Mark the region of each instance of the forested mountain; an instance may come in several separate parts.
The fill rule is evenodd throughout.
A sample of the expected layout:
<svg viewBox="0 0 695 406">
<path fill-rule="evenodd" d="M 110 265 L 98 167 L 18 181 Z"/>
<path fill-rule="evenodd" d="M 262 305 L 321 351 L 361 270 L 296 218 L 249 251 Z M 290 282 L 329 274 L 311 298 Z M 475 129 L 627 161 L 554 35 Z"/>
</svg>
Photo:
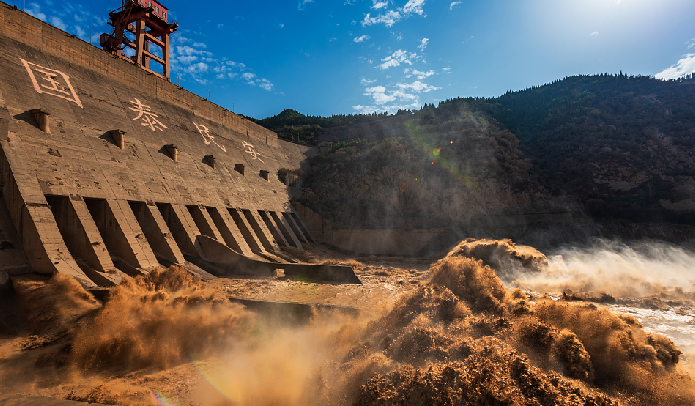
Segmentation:
<svg viewBox="0 0 695 406">
<path fill-rule="evenodd" d="M 483 104 L 486 112 L 518 137 L 523 153 L 532 159 L 537 180 L 554 195 L 568 194 L 580 199 L 592 215 L 644 220 L 692 221 L 690 212 L 695 209 L 693 202 L 695 194 L 695 84 L 692 80 L 666 82 L 646 77 L 636 77 L 602 75 L 571 77 L 553 84 L 504 95 Z"/>
<path fill-rule="evenodd" d="M 281 134 L 284 138 L 311 145 L 324 141 L 335 143 L 329 152 L 313 158 L 310 163 L 312 169 L 305 177 L 304 201 L 323 216 L 345 227 L 467 227 L 485 221 L 507 217 L 506 224 L 515 223 L 521 213 L 571 211 L 575 219 L 583 217 L 625 220 L 632 222 L 662 222 L 695 225 L 695 84 L 693 80 L 663 81 L 648 77 L 603 74 L 569 77 L 549 84 L 488 99 L 472 98 L 449 100 L 414 111 L 400 111 L 394 114 L 311 117 L 289 110 L 257 122 Z"/>
<path fill-rule="evenodd" d="M 319 137 L 325 129 L 333 127 L 344 126 L 349 126 L 377 121 L 381 118 L 389 117 L 386 113 L 366 115 L 334 115 L 330 117 L 311 116 L 307 116 L 291 109 L 287 109 L 276 115 L 260 120 L 248 117 L 248 119 L 276 132 L 280 138 L 305 145 L 316 145 Z"/>
</svg>

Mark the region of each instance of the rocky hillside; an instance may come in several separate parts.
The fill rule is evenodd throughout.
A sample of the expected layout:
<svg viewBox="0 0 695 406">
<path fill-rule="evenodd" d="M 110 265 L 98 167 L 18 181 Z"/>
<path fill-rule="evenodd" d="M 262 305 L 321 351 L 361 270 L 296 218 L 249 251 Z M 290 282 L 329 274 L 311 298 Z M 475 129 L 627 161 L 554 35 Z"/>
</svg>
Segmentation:
<svg viewBox="0 0 695 406">
<path fill-rule="evenodd" d="M 414 111 L 400 111 L 396 114 L 311 117 L 290 110 L 258 122 L 304 143 L 333 142 L 332 149 L 309 162 L 312 169 L 305 179 L 304 202 L 321 214 L 343 227 L 412 227 L 470 229 L 486 226 L 513 228 L 518 224 L 565 222 L 570 220 L 556 213 L 571 213 L 575 224 L 578 219 L 616 222 L 678 224 L 688 227 L 695 224 L 695 81 L 662 81 L 647 77 L 630 77 L 620 74 L 569 77 L 559 81 L 490 99 L 452 99 Z"/>
<path fill-rule="evenodd" d="M 454 223 L 465 223 L 484 214 L 529 206 L 538 187 L 529 177 L 530 164 L 519 150 L 517 138 L 510 132 L 499 128 L 480 114 L 466 109 L 451 119 L 426 121 L 415 119 L 393 120 L 379 130 L 390 134 L 386 138 L 359 139 L 334 143 L 327 154 L 316 156 L 309 161 L 312 169 L 305 180 L 304 200 L 324 217 L 333 219 L 340 227 L 355 228 L 378 228 L 385 227 L 408 228 L 448 228 Z"/>
</svg>

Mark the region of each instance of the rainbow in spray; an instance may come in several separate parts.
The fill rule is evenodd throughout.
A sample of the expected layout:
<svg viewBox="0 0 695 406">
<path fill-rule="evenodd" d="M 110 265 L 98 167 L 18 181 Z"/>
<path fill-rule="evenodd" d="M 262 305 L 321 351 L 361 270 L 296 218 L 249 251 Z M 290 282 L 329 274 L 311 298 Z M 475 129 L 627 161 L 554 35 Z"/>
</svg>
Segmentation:
<svg viewBox="0 0 695 406">
<path fill-rule="evenodd" d="M 195 355 L 191 354 L 190 358 L 192 364 L 204 379 L 223 396 L 228 399 L 236 405 L 241 405 L 241 391 L 239 387 L 232 382 L 223 382 L 217 377 L 205 368 L 205 367 L 200 361 L 196 359 Z"/>
<path fill-rule="evenodd" d="M 166 406 L 184 406 L 184 404 L 180 402 L 175 398 L 155 389 L 152 393 L 155 399 L 159 405 Z"/>
</svg>

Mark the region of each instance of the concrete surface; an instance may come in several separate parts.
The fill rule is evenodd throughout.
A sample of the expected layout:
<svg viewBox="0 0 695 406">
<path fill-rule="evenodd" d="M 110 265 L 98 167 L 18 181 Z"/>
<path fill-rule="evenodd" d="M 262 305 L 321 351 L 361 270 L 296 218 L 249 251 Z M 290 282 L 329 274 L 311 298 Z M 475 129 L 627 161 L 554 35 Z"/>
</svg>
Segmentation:
<svg viewBox="0 0 695 406">
<path fill-rule="evenodd" d="M 292 191 L 279 177 L 280 170 L 299 170 L 310 149 L 279 140 L 276 134 L 144 70 L 112 55 L 6 4 L 0 2 L 0 79 L 0 93 L 0 181 L 5 210 L 0 206 L 0 236 L 16 234 L 13 242 L 9 237 L 0 240 L 0 258 L 12 257 L 0 266 L 16 272 L 63 273 L 73 276 L 88 289 L 119 283 L 119 269 L 134 276 L 158 266 L 185 262 L 184 255 L 199 257 L 196 239 L 203 234 L 251 259 L 281 264 L 297 262 L 280 250 L 280 246 L 300 247 L 310 237 L 296 234 L 301 227 L 289 202 Z"/>
</svg>

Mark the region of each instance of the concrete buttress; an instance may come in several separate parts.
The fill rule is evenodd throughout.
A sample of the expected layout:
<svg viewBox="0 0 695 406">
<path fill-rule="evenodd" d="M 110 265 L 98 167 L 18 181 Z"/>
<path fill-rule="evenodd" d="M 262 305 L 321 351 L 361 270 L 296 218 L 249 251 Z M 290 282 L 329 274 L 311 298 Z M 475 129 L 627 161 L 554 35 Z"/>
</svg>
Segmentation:
<svg viewBox="0 0 695 406">
<path fill-rule="evenodd" d="M 287 220 L 281 213 L 279 214 L 275 212 L 269 212 L 269 215 L 274 219 L 280 230 L 283 233 L 290 244 L 297 248 L 302 249 L 301 242 L 295 234 Z"/>
<path fill-rule="evenodd" d="M 86 288 L 93 288 L 97 285 L 87 277 L 70 254 L 64 242 L 50 208 L 40 188 L 34 170 L 18 136 L 7 132 L 7 126 L 0 127 L 0 163 L 3 187 L 3 196 L 13 222 L 21 237 L 30 265 L 35 272 L 52 274 L 58 272 L 73 277 Z M 5 122 L 10 118 L 6 108 L 0 108 L 0 122 Z"/>
<path fill-rule="evenodd" d="M 199 254 L 195 246 L 197 236 L 201 234 L 189 212 L 184 205 L 172 204 L 163 204 L 159 206 L 166 221 L 179 247 L 183 253 L 198 258 Z"/>
<path fill-rule="evenodd" d="M 225 240 L 224 239 L 215 225 L 207 210 L 203 207 L 197 206 L 187 206 L 188 210 L 196 225 L 201 234 L 217 240 L 219 242 L 224 244 Z"/>
<path fill-rule="evenodd" d="M 245 240 L 241 232 L 225 207 L 217 207 L 215 208 L 211 208 L 210 215 L 222 235 L 227 246 L 248 257 L 255 257 L 255 255 Z"/>
<path fill-rule="evenodd" d="M 255 254 L 272 261 L 277 262 L 282 262 L 284 261 L 266 250 L 261 240 L 245 215 L 242 209 L 234 208 L 229 208 L 228 211 L 234 220 L 247 243 Z"/>
<path fill-rule="evenodd" d="M 98 199 L 86 199 L 85 201 L 100 231 L 109 252 L 119 257 L 133 268 L 148 269 L 159 265 L 154 254 L 135 217 L 126 200 Z M 125 272 L 133 273 L 133 269 L 121 269 Z"/>
<path fill-rule="evenodd" d="M 280 259 L 282 261 L 296 262 L 297 261 L 289 257 L 284 253 L 281 250 L 273 236 L 273 234 L 268 227 L 259 214 L 258 210 L 252 210 L 242 209 L 242 213 L 244 214 L 252 228 L 258 237 L 264 248 L 266 253 Z"/>
<path fill-rule="evenodd" d="M 130 205 L 151 248 L 156 255 L 173 264 L 184 264 L 185 260 L 167 224 L 157 206 L 140 202 L 131 202 Z"/>
<path fill-rule="evenodd" d="M 309 242 L 295 221 L 291 213 L 280 212 L 282 213 L 278 214 L 282 217 L 285 222 L 292 230 L 295 236 L 304 244 L 308 244 Z"/>
<path fill-rule="evenodd" d="M 78 196 L 47 196 L 47 200 L 50 205 L 60 232 L 69 250 L 87 276 L 99 286 L 113 286 L 119 284 L 122 279 L 122 275 L 113 264 L 101 235 L 82 198 Z M 83 266 L 79 260 L 83 261 Z"/>
<path fill-rule="evenodd" d="M 269 214 L 268 212 L 259 209 L 258 213 L 261 218 L 272 235 L 277 244 L 281 246 L 289 246 L 288 242 L 273 218 Z"/>
</svg>

